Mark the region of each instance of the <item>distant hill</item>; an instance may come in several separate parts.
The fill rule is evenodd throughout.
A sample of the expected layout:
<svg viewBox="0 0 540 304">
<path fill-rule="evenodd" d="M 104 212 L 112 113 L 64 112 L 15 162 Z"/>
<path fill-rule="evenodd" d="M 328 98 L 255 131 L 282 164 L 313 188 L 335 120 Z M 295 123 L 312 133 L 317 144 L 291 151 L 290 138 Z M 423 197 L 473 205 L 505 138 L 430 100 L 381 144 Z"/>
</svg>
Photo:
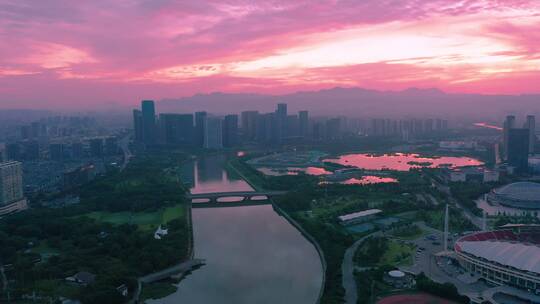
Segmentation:
<svg viewBox="0 0 540 304">
<path fill-rule="evenodd" d="M 357 88 L 337 88 L 330 89 L 280 95 L 246 94 L 212 93 L 208 94 L 200 94 L 185 98 L 161 100 L 157 105 L 157 112 L 193 112 L 201 110 L 219 114 L 235 113 L 247 110 L 258 110 L 264 112 L 274 111 L 276 102 L 287 102 L 290 113 L 306 109 L 314 115 L 335 115 L 381 117 L 387 118 L 408 116 L 413 117 L 422 117 L 429 116 L 434 117 L 457 118 L 463 117 L 476 118 L 499 118 L 510 113 L 515 114 L 540 114 L 540 95 L 489 95 L 467 94 L 449 94 L 436 89 L 419 89 L 413 88 L 402 91 L 380 91 Z"/>
</svg>

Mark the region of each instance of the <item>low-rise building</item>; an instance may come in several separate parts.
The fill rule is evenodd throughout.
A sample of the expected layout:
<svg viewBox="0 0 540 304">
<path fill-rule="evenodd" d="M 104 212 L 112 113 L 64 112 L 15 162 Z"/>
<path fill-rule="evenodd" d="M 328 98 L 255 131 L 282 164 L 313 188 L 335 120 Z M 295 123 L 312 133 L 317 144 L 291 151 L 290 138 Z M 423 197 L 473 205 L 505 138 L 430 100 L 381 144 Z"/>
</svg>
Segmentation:
<svg viewBox="0 0 540 304">
<path fill-rule="evenodd" d="M 366 210 L 353 213 L 344 215 L 338 217 L 339 222 L 343 225 L 366 222 L 367 221 L 374 219 L 378 214 L 382 213 L 382 210 L 378 209 L 368 209 L 370 210 Z"/>
</svg>

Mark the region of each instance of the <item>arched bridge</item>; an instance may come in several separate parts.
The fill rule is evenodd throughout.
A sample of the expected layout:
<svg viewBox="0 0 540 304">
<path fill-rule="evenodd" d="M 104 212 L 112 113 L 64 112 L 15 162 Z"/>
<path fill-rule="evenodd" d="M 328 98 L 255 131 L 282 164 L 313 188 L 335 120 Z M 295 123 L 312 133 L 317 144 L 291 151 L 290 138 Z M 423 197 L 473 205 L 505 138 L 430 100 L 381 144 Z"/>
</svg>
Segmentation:
<svg viewBox="0 0 540 304">
<path fill-rule="evenodd" d="M 211 193 L 193 194 L 189 194 L 185 197 L 191 200 L 198 200 L 207 200 L 212 203 L 217 203 L 219 198 L 229 198 L 242 197 L 244 201 L 248 200 L 252 202 L 253 198 L 265 196 L 270 198 L 283 195 L 287 193 L 287 191 L 238 191 L 234 192 L 219 192 Z"/>
</svg>

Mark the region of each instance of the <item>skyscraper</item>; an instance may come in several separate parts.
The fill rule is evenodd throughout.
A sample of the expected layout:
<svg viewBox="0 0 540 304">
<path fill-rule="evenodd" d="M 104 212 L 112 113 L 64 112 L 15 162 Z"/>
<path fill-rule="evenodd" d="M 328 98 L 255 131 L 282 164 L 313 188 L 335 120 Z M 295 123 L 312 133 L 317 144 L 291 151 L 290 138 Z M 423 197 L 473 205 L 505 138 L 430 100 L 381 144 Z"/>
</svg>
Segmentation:
<svg viewBox="0 0 540 304">
<path fill-rule="evenodd" d="M 243 138 L 246 140 L 250 141 L 255 140 L 257 132 L 257 123 L 259 112 L 257 111 L 245 111 L 241 113 L 241 126 L 243 134 Z"/>
<path fill-rule="evenodd" d="M 283 140 L 287 135 L 286 133 L 287 127 L 286 128 L 287 116 L 287 104 L 283 103 L 279 103 L 275 112 L 275 118 L 276 124 L 275 122 L 274 137 L 274 143 L 281 144 Z"/>
<path fill-rule="evenodd" d="M 104 153 L 103 144 L 103 139 L 101 138 L 95 138 L 91 140 L 90 141 L 90 152 L 92 157 L 102 157 Z"/>
<path fill-rule="evenodd" d="M 206 132 L 205 128 L 207 116 L 207 113 L 203 111 L 204 112 L 196 112 L 195 115 L 195 144 L 199 147 L 204 147 L 205 141 L 205 136 Z"/>
<path fill-rule="evenodd" d="M 22 169 L 21 162 L 11 161 L 9 162 L 0 163 L 0 215 L 2 215 L 21 210 L 26 209 L 27 205 L 23 192 Z"/>
<path fill-rule="evenodd" d="M 528 114 L 526 123 L 524 127 L 525 128 L 529 130 L 529 154 L 534 154 L 535 149 L 536 137 L 536 136 L 535 115 L 529 115 Z"/>
<path fill-rule="evenodd" d="M 53 143 L 49 145 L 49 156 L 51 160 L 58 161 L 62 161 L 64 158 L 64 145 L 61 143 Z"/>
<path fill-rule="evenodd" d="M 515 128 L 515 116 L 512 115 L 508 115 L 505 120 L 504 124 L 503 133 L 503 145 L 504 159 L 508 159 L 509 134 L 509 130 Z"/>
<path fill-rule="evenodd" d="M 226 115 L 223 121 L 223 146 L 226 147 L 233 147 L 237 145 L 238 143 L 238 116 L 236 115 Z"/>
<path fill-rule="evenodd" d="M 516 172 L 522 173 L 527 172 L 528 168 L 529 141 L 529 129 L 520 129 L 514 128 L 508 130 L 508 164 L 516 168 Z"/>
<path fill-rule="evenodd" d="M 309 116 L 308 111 L 300 111 L 298 115 L 299 115 L 299 130 L 300 136 L 304 137 L 305 139 L 308 135 L 309 131 Z"/>
<path fill-rule="evenodd" d="M 162 141 L 167 144 L 172 145 L 191 146 L 194 141 L 194 135 L 193 114 L 160 114 L 160 121 L 162 136 Z"/>
<path fill-rule="evenodd" d="M 138 142 L 143 142 L 143 128 L 142 123 L 143 125 L 142 118 L 142 113 L 139 109 L 134 109 L 133 112 L 133 122 L 135 141 Z"/>
<path fill-rule="evenodd" d="M 223 144 L 222 139 L 223 139 L 222 128 L 222 123 L 223 125 L 222 119 L 218 118 L 205 118 L 205 124 L 204 128 L 205 132 L 204 139 L 204 148 L 209 149 L 219 149 L 223 148 Z"/>
<path fill-rule="evenodd" d="M 152 144 L 156 143 L 157 132 L 155 114 L 155 108 L 153 100 L 142 100 L 142 118 L 143 142 L 146 144 Z"/>
</svg>

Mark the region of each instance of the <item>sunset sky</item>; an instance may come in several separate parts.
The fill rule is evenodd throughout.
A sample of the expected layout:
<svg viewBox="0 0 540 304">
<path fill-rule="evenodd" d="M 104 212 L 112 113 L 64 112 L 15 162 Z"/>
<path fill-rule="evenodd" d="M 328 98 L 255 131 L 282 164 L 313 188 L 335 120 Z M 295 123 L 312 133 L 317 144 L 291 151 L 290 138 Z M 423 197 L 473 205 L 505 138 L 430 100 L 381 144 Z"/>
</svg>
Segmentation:
<svg viewBox="0 0 540 304">
<path fill-rule="evenodd" d="M 496 94 L 540 93 L 540 0 L 388 0 L 239 1 L 97 0 L 88 1 L 48 0 L 33 1 L 17 0 L 0 0 L 0 108 L 17 107 L 73 107 L 84 105 L 136 104 L 142 98 L 173 98 L 217 91 L 267 93 L 276 94 L 341 86 L 385 90 L 401 90 L 409 87 L 436 88 L 449 92 Z"/>
</svg>

